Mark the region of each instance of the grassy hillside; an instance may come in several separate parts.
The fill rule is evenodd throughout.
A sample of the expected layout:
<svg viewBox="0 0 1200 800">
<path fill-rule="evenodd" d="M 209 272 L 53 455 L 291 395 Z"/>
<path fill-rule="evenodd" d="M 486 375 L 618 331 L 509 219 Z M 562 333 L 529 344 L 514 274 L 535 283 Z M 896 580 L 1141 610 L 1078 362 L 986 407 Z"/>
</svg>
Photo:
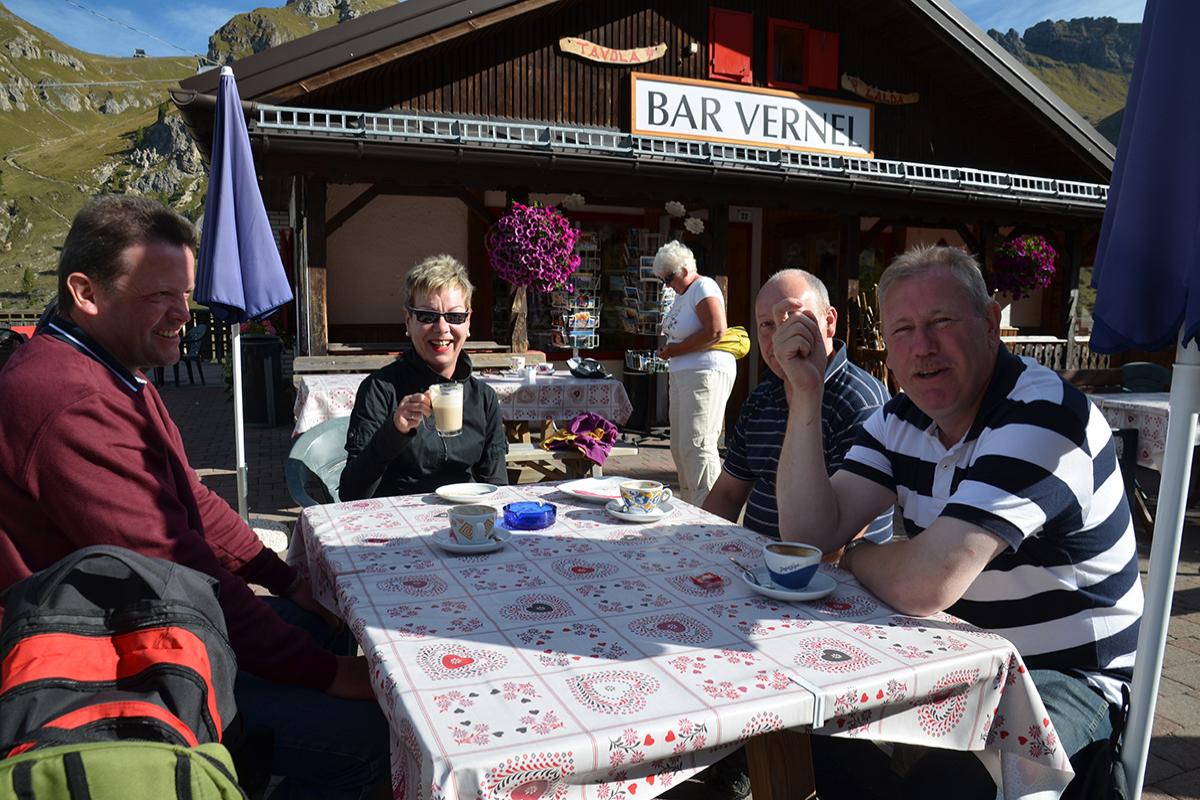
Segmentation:
<svg viewBox="0 0 1200 800">
<path fill-rule="evenodd" d="M 68 222 L 87 197 L 128 176 L 132 169 L 119 163 L 138 139 L 138 131 L 158 119 L 160 105 L 167 100 L 167 88 L 194 71 L 195 61 L 181 58 L 111 58 L 81 52 L 20 20 L 0 4 L 0 204 L 0 309 L 36 305 L 51 293 L 56 255 Z"/>
<path fill-rule="evenodd" d="M 210 38 L 209 57 L 222 64 L 285 41 L 289 41 L 338 24 L 339 18 L 336 13 L 316 18 L 300 15 L 289 6 L 273 8 L 261 8 L 235 16 Z M 392 5 L 398 0 L 351 0 L 350 7 L 361 15 Z"/>
<path fill-rule="evenodd" d="M 1129 76 L 1118 72 L 1103 70 L 1083 64 L 1068 64 L 1043 55 L 1030 53 L 1028 67 L 1043 82 L 1093 125 L 1097 125 L 1105 119 L 1124 107 L 1129 85 Z"/>
</svg>

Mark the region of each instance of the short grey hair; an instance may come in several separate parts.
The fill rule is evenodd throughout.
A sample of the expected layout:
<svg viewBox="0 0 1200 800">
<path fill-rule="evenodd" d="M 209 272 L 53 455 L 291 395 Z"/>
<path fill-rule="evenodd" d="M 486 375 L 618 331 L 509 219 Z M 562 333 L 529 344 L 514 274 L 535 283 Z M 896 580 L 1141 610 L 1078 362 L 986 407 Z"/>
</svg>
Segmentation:
<svg viewBox="0 0 1200 800">
<path fill-rule="evenodd" d="M 661 246 L 654 257 L 653 272 L 660 280 L 666 280 L 686 270 L 695 273 L 697 269 L 695 257 L 691 249 L 678 240 L 673 240 Z"/>
<path fill-rule="evenodd" d="M 827 311 L 831 306 L 830 296 L 827 287 L 820 278 L 806 270 L 798 268 L 787 268 L 774 273 L 765 281 L 760 289 L 760 293 L 772 285 L 790 279 L 800 279 L 813 291 L 817 298 L 820 307 L 818 310 L 822 312 Z"/>
<path fill-rule="evenodd" d="M 447 254 L 439 254 L 426 258 L 409 269 L 405 275 L 402 290 L 402 301 L 405 307 L 411 305 L 412 300 L 417 294 L 431 295 L 446 289 L 457 288 L 463 292 L 466 307 L 470 307 L 474 287 L 470 281 L 465 267 L 455 258 Z"/>
<path fill-rule="evenodd" d="M 932 245 L 917 245 L 896 257 L 882 274 L 877 285 L 878 302 L 881 313 L 888 290 L 896 282 L 921 275 L 936 269 L 945 269 L 960 283 L 973 307 L 981 315 L 985 314 L 992 300 L 978 262 L 974 256 L 962 248 Z"/>
</svg>

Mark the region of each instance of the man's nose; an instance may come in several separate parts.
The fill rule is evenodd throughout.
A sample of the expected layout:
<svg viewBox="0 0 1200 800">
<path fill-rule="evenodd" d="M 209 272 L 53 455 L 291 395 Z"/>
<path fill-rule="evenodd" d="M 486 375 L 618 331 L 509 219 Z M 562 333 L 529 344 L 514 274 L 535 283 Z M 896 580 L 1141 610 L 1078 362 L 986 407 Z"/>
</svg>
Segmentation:
<svg viewBox="0 0 1200 800">
<path fill-rule="evenodd" d="M 914 351 L 919 354 L 930 354 L 936 352 L 938 348 L 936 338 L 932 327 L 928 326 L 919 326 L 915 329 L 915 333 L 913 341 L 914 345 Z"/>
</svg>

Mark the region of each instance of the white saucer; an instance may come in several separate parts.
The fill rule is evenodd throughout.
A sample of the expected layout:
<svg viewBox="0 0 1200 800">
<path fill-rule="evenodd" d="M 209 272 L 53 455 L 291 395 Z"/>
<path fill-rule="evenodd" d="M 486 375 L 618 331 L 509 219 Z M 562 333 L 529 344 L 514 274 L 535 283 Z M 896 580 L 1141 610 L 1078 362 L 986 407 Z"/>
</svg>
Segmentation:
<svg viewBox="0 0 1200 800">
<path fill-rule="evenodd" d="M 622 510 L 621 500 L 611 500 L 605 506 L 605 510 L 612 516 L 624 522 L 643 524 L 654 522 L 662 519 L 673 513 L 674 508 L 670 501 L 661 503 L 657 512 L 651 513 L 630 513 Z"/>
<path fill-rule="evenodd" d="M 451 502 L 467 504 L 480 502 L 492 497 L 500 491 L 498 486 L 487 483 L 458 483 L 443 486 L 436 489 L 435 493 L 443 499 Z"/>
<path fill-rule="evenodd" d="M 565 493 L 584 501 L 594 503 L 607 503 L 611 501 L 620 499 L 620 484 L 631 479 L 625 477 L 611 476 L 596 478 L 587 478 L 571 481 L 561 484 L 558 488 Z"/>
<path fill-rule="evenodd" d="M 496 526 L 493 530 L 494 539 L 489 540 L 486 544 L 477 545 L 457 543 L 449 538 L 450 530 L 446 528 L 441 529 L 430 536 L 432 542 L 448 552 L 459 554 L 481 554 L 493 552 L 502 548 L 512 535 L 510 531 Z"/>
<path fill-rule="evenodd" d="M 751 589 L 770 598 L 794 602 L 815 600 L 826 596 L 836 589 L 837 583 L 833 578 L 819 571 L 814 576 L 806 587 L 801 590 L 789 590 L 778 587 L 772 583 L 765 565 L 752 570 L 758 581 L 757 585 L 744 571 L 738 571 L 742 579 Z"/>
</svg>

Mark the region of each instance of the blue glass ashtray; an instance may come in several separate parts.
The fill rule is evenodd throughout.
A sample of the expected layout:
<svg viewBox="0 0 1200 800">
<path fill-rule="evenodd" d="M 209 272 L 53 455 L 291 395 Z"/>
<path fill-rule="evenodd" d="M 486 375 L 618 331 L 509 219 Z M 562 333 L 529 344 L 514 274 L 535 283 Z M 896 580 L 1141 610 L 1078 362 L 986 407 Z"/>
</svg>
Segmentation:
<svg viewBox="0 0 1200 800">
<path fill-rule="evenodd" d="M 506 504 L 503 508 L 504 516 L 504 528 L 511 530 L 535 530 L 547 528 L 554 524 L 556 520 L 556 506 L 550 503 L 529 501 L 523 501 Z"/>
</svg>

